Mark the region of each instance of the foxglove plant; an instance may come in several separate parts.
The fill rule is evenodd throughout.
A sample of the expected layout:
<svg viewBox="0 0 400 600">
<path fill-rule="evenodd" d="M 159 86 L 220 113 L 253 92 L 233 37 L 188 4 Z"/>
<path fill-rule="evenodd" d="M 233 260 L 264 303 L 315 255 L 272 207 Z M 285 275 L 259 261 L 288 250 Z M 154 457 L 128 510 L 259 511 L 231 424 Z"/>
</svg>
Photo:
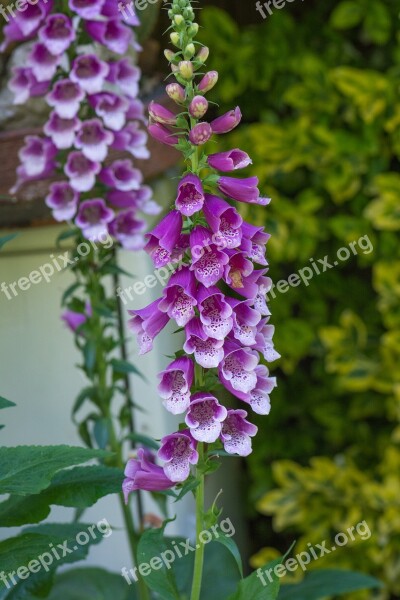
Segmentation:
<svg viewBox="0 0 400 600">
<path fill-rule="evenodd" d="M 175 50 L 164 51 L 176 81 L 167 85 L 166 92 L 179 108 L 177 115 L 153 102 L 149 108 L 149 132 L 156 140 L 181 150 L 186 163 L 186 169 L 178 186 L 175 208 L 146 236 L 146 250 L 158 268 L 179 257 L 181 266 L 171 276 L 161 298 L 141 310 L 131 310 L 130 328 L 135 332 L 142 355 L 152 349 L 154 339 L 171 319 L 184 330 L 185 342 L 175 359 L 160 375 L 159 391 L 165 408 L 173 414 L 184 414 L 184 422 L 179 430 L 162 438 L 158 457 L 164 467 L 153 465 L 150 475 L 143 476 L 143 459 L 132 459 L 127 466 L 124 490 L 172 488 L 185 482 L 190 484 L 186 489 L 196 489 L 197 543 L 191 600 L 200 600 L 204 548 L 200 536 L 205 524 L 204 499 L 204 475 L 214 467 L 216 451 L 223 448 L 227 454 L 246 456 L 251 453 L 251 440 L 258 428 L 247 419 L 249 410 L 266 416 L 270 410 L 269 395 L 277 383 L 260 360 L 273 361 L 279 357 L 273 346 L 273 326 L 269 324 L 270 313 L 265 298 L 271 285 L 265 253 L 269 236 L 264 230 L 245 222 L 235 206 L 235 201 L 266 206 L 270 200 L 261 196 L 257 177 L 239 178 L 225 175 L 250 165 L 252 159 L 240 149 L 208 155 L 203 146 L 212 138 L 232 131 L 241 122 L 241 111 L 237 108 L 209 122 L 205 120 L 209 105 L 205 95 L 217 84 L 218 74 L 214 71 L 202 72 L 210 50 L 195 41 L 198 28 L 190 0 L 173 0 L 169 13 L 172 25 L 170 37 Z M 238 409 L 227 409 L 220 401 L 222 386 L 246 406 Z"/>
</svg>

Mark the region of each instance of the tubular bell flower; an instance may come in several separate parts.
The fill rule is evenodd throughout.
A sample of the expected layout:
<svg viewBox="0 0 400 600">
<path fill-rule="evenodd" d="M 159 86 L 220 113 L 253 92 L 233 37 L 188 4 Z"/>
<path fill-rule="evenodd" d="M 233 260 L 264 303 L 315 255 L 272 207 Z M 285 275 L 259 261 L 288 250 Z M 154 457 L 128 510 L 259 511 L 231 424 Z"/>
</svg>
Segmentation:
<svg viewBox="0 0 400 600">
<path fill-rule="evenodd" d="M 215 119 L 211 123 L 212 132 L 218 134 L 223 134 L 227 133 L 231 131 L 238 126 L 242 118 L 242 115 L 239 107 L 236 107 L 235 109 L 228 112 L 222 116 Z"/>
<path fill-rule="evenodd" d="M 54 110 L 50 115 L 49 121 L 44 126 L 43 130 L 46 135 L 50 137 L 57 149 L 67 149 L 74 145 L 76 131 L 78 130 L 81 124 L 80 120 L 76 117 L 69 119 L 62 119 Z"/>
<path fill-rule="evenodd" d="M 269 203 L 267 198 L 260 198 L 260 192 L 258 188 L 258 177 L 252 177 L 244 179 L 239 179 L 223 176 L 218 179 L 218 187 L 225 195 L 231 198 L 242 202 L 253 203 L 261 205 L 265 205 Z"/>
<path fill-rule="evenodd" d="M 196 226 L 192 231 L 190 235 L 190 246 L 192 254 L 192 262 L 190 269 L 194 271 L 197 280 L 205 286 L 208 287 L 215 285 L 222 277 L 224 270 L 224 266 L 228 263 L 229 259 L 227 254 L 219 250 L 217 244 L 212 242 L 212 232 L 201 226 Z"/>
<path fill-rule="evenodd" d="M 43 95 L 48 89 L 48 81 L 39 82 L 34 75 L 32 69 L 21 67 L 14 67 L 12 70 L 13 75 L 9 82 L 9 89 L 14 93 L 13 105 L 23 104 L 31 97 Z"/>
<path fill-rule="evenodd" d="M 152 491 L 162 491 L 170 488 L 174 486 L 174 482 L 169 479 L 165 474 L 163 468 L 150 461 L 146 456 L 146 452 L 143 448 L 139 448 L 137 452 L 137 459 L 130 459 L 127 464 L 124 472 L 125 476 L 122 487 L 126 505 L 128 502 L 128 498 L 130 493 L 137 490 Z"/>
<path fill-rule="evenodd" d="M 169 318 L 173 318 L 179 327 L 184 327 L 195 315 L 194 307 L 197 305 L 196 292 L 196 282 L 193 273 L 186 267 L 181 270 L 176 271 L 171 277 L 163 292 L 163 297 L 159 304 L 159 309 L 168 314 Z"/>
<path fill-rule="evenodd" d="M 52 14 L 47 18 L 45 23 L 39 31 L 39 38 L 50 53 L 54 55 L 61 55 L 67 50 L 75 39 L 76 36 L 71 19 L 67 16 L 63 14 Z"/>
<path fill-rule="evenodd" d="M 105 20 L 103 21 L 86 21 L 86 29 L 88 33 L 94 40 L 103 45 L 111 51 L 122 55 L 126 53 L 133 39 L 132 31 L 127 27 L 125 25 L 121 24 L 119 18 Z"/>
<path fill-rule="evenodd" d="M 101 162 L 105 159 L 108 153 L 108 149 L 114 139 L 113 134 L 109 131 L 104 129 L 103 125 L 99 119 L 86 120 L 81 124 L 80 128 L 76 135 L 75 142 L 75 147 L 82 151 L 85 157 L 91 160 Z"/>
<path fill-rule="evenodd" d="M 187 357 L 181 357 L 170 363 L 166 369 L 159 374 L 161 380 L 158 389 L 160 395 L 163 400 L 163 404 L 168 411 L 175 415 L 184 413 L 190 405 L 190 390 L 193 383 L 194 375 L 194 363 Z"/>
<path fill-rule="evenodd" d="M 221 434 L 222 422 L 227 418 L 227 411 L 225 407 L 221 406 L 215 397 L 207 393 L 198 392 L 192 396 L 188 412 L 185 421 L 188 426 L 193 437 L 198 441 L 209 443 L 215 442 Z"/>
<path fill-rule="evenodd" d="M 174 113 L 163 106 L 152 101 L 151 101 L 148 108 L 149 114 L 151 118 L 154 122 L 163 124 L 168 125 L 176 125 L 176 116 Z"/>
<path fill-rule="evenodd" d="M 191 464 L 197 464 L 198 460 L 198 454 L 196 450 L 196 444 L 188 430 L 179 432 L 166 436 L 161 441 L 161 447 L 158 452 L 158 457 L 165 461 L 164 472 L 167 477 L 174 482 L 181 482 L 186 480 L 189 474 Z"/>
<path fill-rule="evenodd" d="M 209 155 L 207 159 L 208 164 L 213 168 L 217 170 L 227 172 L 247 167 L 248 165 L 253 164 L 248 154 L 238 149 L 235 149 L 230 151 Z"/>
<path fill-rule="evenodd" d="M 221 439 L 224 445 L 225 450 L 230 454 L 237 454 L 244 457 L 248 456 L 252 452 L 251 437 L 255 436 L 258 430 L 257 427 L 246 420 L 247 412 L 243 410 L 229 410 L 227 417 L 222 426 Z"/>
<path fill-rule="evenodd" d="M 111 222 L 114 216 L 114 212 L 105 205 L 104 200 L 97 198 L 93 199 L 87 200 L 80 204 L 78 214 L 75 221 L 77 225 L 81 228 L 84 235 L 89 239 L 96 240 L 100 238 L 109 231 L 107 229 L 107 224 Z"/>
<path fill-rule="evenodd" d="M 108 64 L 98 58 L 97 55 L 89 54 L 87 55 L 81 55 L 76 58 L 73 63 L 72 69 L 70 73 L 70 79 L 76 83 L 79 84 L 82 89 L 89 94 L 97 93 L 101 91 L 106 77 L 108 74 L 110 68 Z"/>
<path fill-rule="evenodd" d="M 144 244 L 144 237 L 143 233 L 146 225 L 145 222 L 136 218 L 136 211 L 129 209 L 124 211 L 120 211 L 115 218 L 108 226 L 109 233 L 117 240 L 121 243 L 122 247 L 128 250 L 138 250 L 143 248 Z"/>
<path fill-rule="evenodd" d="M 78 84 L 68 79 L 57 81 L 55 84 L 52 91 L 46 96 L 47 103 L 54 108 L 55 112 L 62 118 L 67 119 L 71 119 L 75 117 L 80 109 L 80 105 L 85 96 L 84 92 Z"/>
<path fill-rule="evenodd" d="M 101 163 L 90 160 L 82 152 L 71 152 L 68 156 L 66 164 L 64 168 L 65 174 L 69 177 L 71 186 L 77 191 L 82 192 L 86 192 L 92 189 L 96 180 L 96 176 L 99 172 L 101 168 Z"/>
<path fill-rule="evenodd" d="M 49 192 L 45 199 L 46 205 L 51 208 L 54 219 L 58 221 L 67 221 L 73 218 L 76 213 L 79 198 L 79 194 L 66 182 L 56 182 L 51 184 Z"/>
<path fill-rule="evenodd" d="M 145 308 L 140 310 L 132 310 L 128 311 L 132 317 L 129 322 L 129 326 L 132 331 L 137 334 L 138 343 L 140 348 L 140 354 L 144 354 L 148 352 L 152 349 L 154 339 L 166 325 L 169 319 L 167 315 L 160 311 L 158 307 L 160 300 L 156 300 Z"/>
<path fill-rule="evenodd" d="M 176 246 L 181 234 L 182 224 L 182 217 L 178 211 L 171 211 L 151 232 L 145 235 L 145 237 L 148 241 L 145 250 L 149 253 L 152 258 L 154 263 L 157 268 L 164 266 L 172 259 L 172 254 Z"/>
<path fill-rule="evenodd" d="M 56 149 L 51 141 L 37 136 L 27 136 L 25 139 L 25 144 L 21 149 L 18 154 L 21 161 L 23 163 L 24 171 L 27 177 L 36 177 L 48 171 L 49 165 L 54 165 L 53 159 L 55 158 L 56 153 Z"/>
<path fill-rule="evenodd" d="M 167 145 L 174 146 L 178 144 L 179 140 L 178 136 L 174 135 L 165 127 L 159 123 L 156 123 L 149 125 L 148 130 L 151 136 L 155 139 L 162 143 Z"/>
<path fill-rule="evenodd" d="M 207 194 L 205 197 L 204 212 L 207 222 L 215 235 L 216 233 L 219 240 L 219 245 L 229 248 L 235 248 L 240 246 L 242 238 L 242 228 L 243 220 L 235 208 L 217 196 Z"/>
<path fill-rule="evenodd" d="M 184 351 L 188 354 L 194 354 L 195 359 L 198 364 L 205 368 L 216 368 L 221 362 L 224 356 L 223 345 L 223 341 L 214 338 L 210 338 L 206 333 L 200 319 L 196 317 L 189 321 L 185 328 L 186 340 L 183 347 Z"/>
<path fill-rule="evenodd" d="M 178 210 L 184 215 L 189 217 L 203 208 L 204 198 L 204 194 L 201 179 L 197 176 L 189 174 L 182 179 L 178 187 L 178 194 L 175 205 Z"/>
<path fill-rule="evenodd" d="M 56 72 L 60 61 L 60 56 L 51 54 L 43 43 L 37 43 L 33 46 L 29 56 L 29 63 L 31 67 L 33 75 L 34 75 L 38 82 L 47 82 L 52 79 Z"/>
</svg>

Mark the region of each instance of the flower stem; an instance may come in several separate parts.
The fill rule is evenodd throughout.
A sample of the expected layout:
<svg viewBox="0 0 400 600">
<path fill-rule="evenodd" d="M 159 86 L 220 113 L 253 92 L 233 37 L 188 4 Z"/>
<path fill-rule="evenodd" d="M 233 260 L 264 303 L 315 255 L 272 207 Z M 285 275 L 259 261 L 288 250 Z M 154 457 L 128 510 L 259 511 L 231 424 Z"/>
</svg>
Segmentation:
<svg viewBox="0 0 400 600">
<path fill-rule="evenodd" d="M 194 570 L 191 595 L 191 600 L 199 600 L 200 598 L 202 579 L 204 560 L 204 545 L 201 541 L 200 537 L 204 527 L 204 504 L 205 478 L 203 473 L 199 475 L 200 479 L 200 483 L 196 490 L 196 546 Z M 199 465 L 203 465 L 204 453 L 204 448 L 203 443 L 199 443 L 197 448 L 199 455 Z"/>
</svg>

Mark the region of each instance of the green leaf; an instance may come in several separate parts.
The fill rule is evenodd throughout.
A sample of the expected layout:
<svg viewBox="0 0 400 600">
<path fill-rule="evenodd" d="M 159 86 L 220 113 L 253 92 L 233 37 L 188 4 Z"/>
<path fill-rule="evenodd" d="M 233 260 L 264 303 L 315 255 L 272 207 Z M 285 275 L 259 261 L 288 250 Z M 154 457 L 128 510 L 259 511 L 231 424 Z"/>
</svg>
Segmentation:
<svg viewBox="0 0 400 600">
<path fill-rule="evenodd" d="M 82 568 L 67 571 L 57 576 L 53 587 L 47 600 L 110 600 L 136 600 L 137 596 L 134 587 L 126 582 L 120 574 L 115 574 L 99 568 Z"/>
<path fill-rule="evenodd" d="M 133 364 L 128 361 L 120 359 L 111 359 L 111 365 L 115 373 L 124 374 L 134 373 L 140 377 L 145 381 L 147 381 L 145 377 Z"/>
<path fill-rule="evenodd" d="M 363 16 L 363 9 L 360 3 L 355 0 L 345 0 L 337 5 L 332 13 L 330 21 L 332 26 L 337 29 L 349 29 L 354 27 L 360 23 Z"/>
<path fill-rule="evenodd" d="M 307 573 L 303 581 L 299 584 L 287 585 L 282 586 L 279 596 L 279 600 L 319 600 L 329 596 L 334 596 L 341 595 L 361 590 L 382 588 L 383 586 L 381 582 L 375 578 L 364 574 L 350 571 L 337 569 L 325 569 Z"/>
<path fill-rule="evenodd" d="M 19 234 L 15 233 L 14 234 L 10 234 L 0 237 L 0 249 L 7 243 L 15 238 Z"/>
<path fill-rule="evenodd" d="M 92 459 L 110 457 L 111 453 L 101 450 L 97 450 L 62 445 L 58 446 L 21 446 L 13 448 L 0 447 L 0 494 L 14 494 L 25 495 L 38 493 L 49 486 L 54 475 L 64 468 L 84 463 Z"/>
<path fill-rule="evenodd" d="M 48 523 L 26 528 L 17 536 L 0 542 L 0 565 L 6 574 L 16 572 L 19 567 L 28 567 L 32 560 L 38 561 L 39 557 L 43 557 L 43 563 L 48 562 L 47 570 L 52 570 L 63 564 L 74 562 L 84 559 L 88 553 L 90 545 L 100 543 L 106 531 L 102 532 L 99 528 L 100 521 L 96 526 L 82 523 L 70 524 L 58 524 Z M 0 579 L 0 591 L 7 587 Z M 53 548 L 57 551 L 59 558 L 52 552 Z M 59 547 L 59 545 L 67 547 L 66 551 Z M 46 571 L 44 564 L 40 569 Z M 36 565 L 31 567 L 38 568 Z"/>
<path fill-rule="evenodd" d="M 61 305 L 65 305 L 66 300 L 83 284 L 76 282 L 68 287 L 63 294 L 61 300 Z"/>
<path fill-rule="evenodd" d="M 80 393 L 77 397 L 74 404 L 72 411 L 72 416 L 74 416 L 79 410 L 83 404 L 86 399 L 91 399 L 95 398 L 96 394 L 97 391 L 95 387 L 85 387 Z"/>
<path fill-rule="evenodd" d="M 8 408 L 9 407 L 15 406 L 17 405 L 13 402 L 8 400 L 3 397 L 0 396 L 0 409 Z"/>
<path fill-rule="evenodd" d="M 108 420 L 104 418 L 100 418 L 95 421 L 93 432 L 94 437 L 98 445 L 101 449 L 105 449 L 107 445 L 109 438 L 109 427 Z"/>
<path fill-rule="evenodd" d="M 136 443 L 138 443 L 150 448 L 157 450 L 160 448 L 160 444 L 155 440 L 154 439 L 142 434 L 136 433 L 129 433 L 125 438 L 126 440 L 130 440 Z"/>
<path fill-rule="evenodd" d="M 145 563 L 150 564 L 151 559 L 158 557 L 164 552 L 168 550 L 173 553 L 173 550 L 167 547 L 166 541 L 164 538 L 164 531 L 166 526 L 171 520 L 166 520 L 161 528 L 146 530 L 141 537 L 138 546 L 138 563 Z M 162 568 L 152 569 L 146 577 L 146 583 L 150 589 L 158 593 L 163 600 L 180 600 L 181 597 L 178 591 L 176 580 L 172 570 L 167 568 L 164 562 Z"/>
<path fill-rule="evenodd" d="M 261 579 L 257 576 L 259 572 L 256 571 L 240 582 L 237 590 L 228 600 L 255 600 L 277 600 L 280 586 L 280 579 L 275 574 L 273 570 L 276 566 L 282 564 L 282 557 L 272 561 L 263 567 L 263 571 L 270 571 L 272 582 L 267 581 L 267 585 L 264 585 Z"/>
<path fill-rule="evenodd" d="M 78 229 L 76 228 L 72 228 L 74 229 L 69 229 L 64 231 L 60 233 L 56 240 L 56 246 L 60 248 L 60 242 L 61 242 L 72 237 L 76 237 L 78 233 Z"/>
<path fill-rule="evenodd" d="M 217 542 L 223 545 L 227 548 L 234 558 L 238 567 L 241 578 L 243 578 L 243 566 L 241 557 L 239 549 L 236 543 L 232 537 L 228 537 L 219 530 L 218 531 L 218 537 L 215 538 Z"/>
<path fill-rule="evenodd" d="M 51 505 L 55 505 L 78 508 L 86 508 L 93 505 L 101 498 L 109 494 L 120 493 L 124 476 L 122 469 L 98 465 L 86 467 L 76 467 L 56 474 L 49 487 L 40 493 L 25 497 L 12 495 L 0 504 L 0 527 L 18 526 L 30 523 L 36 523 L 44 519 L 49 515 Z"/>
</svg>

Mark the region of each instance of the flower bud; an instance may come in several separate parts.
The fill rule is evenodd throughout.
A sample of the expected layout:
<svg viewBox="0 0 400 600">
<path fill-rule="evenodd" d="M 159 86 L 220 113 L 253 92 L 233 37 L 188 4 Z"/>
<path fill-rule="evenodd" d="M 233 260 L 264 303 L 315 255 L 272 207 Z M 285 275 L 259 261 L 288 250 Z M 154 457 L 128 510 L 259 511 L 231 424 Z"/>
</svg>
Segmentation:
<svg viewBox="0 0 400 600">
<path fill-rule="evenodd" d="M 169 49 L 165 49 L 164 51 L 164 55 L 166 59 L 170 62 L 172 62 L 175 58 L 175 53 Z"/>
<path fill-rule="evenodd" d="M 214 133 L 218 134 L 222 134 L 227 133 L 231 131 L 240 123 L 242 116 L 239 106 L 234 109 L 221 116 L 211 122 L 211 126 Z"/>
<path fill-rule="evenodd" d="M 206 122 L 201 122 L 203 123 L 199 123 L 193 127 L 189 134 L 189 138 L 192 144 L 197 145 L 202 145 L 206 143 L 211 137 L 213 132 L 212 131 L 210 124 Z"/>
<path fill-rule="evenodd" d="M 180 14 L 178 14 L 174 16 L 174 21 L 175 23 L 178 27 L 182 25 L 185 21 L 184 17 Z"/>
<path fill-rule="evenodd" d="M 209 104 L 205 97 L 200 95 L 196 95 L 193 99 L 190 104 L 189 109 L 190 114 L 194 117 L 199 119 L 203 117 L 206 113 L 208 109 Z"/>
<path fill-rule="evenodd" d="M 179 68 L 178 66 L 173 64 L 172 62 L 171 65 L 171 71 L 176 74 L 177 73 L 179 72 Z"/>
<path fill-rule="evenodd" d="M 194 71 L 192 62 L 188 61 L 181 61 L 179 64 L 179 71 L 181 75 L 184 79 L 188 80 L 192 79 Z"/>
<path fill-rule="evenodd" d="M 162 124 L 157 123 L 149 125 L 148 130 L 151 136 L 155 139 L 162 143 L 172 146 L 179 144 L 179 138 L 180 137 L 176 136 L 165 127 Z"/>
<path fill-rule="evenodd" d="M 186 60 L 188 60 L 192 58 L 194 56 L 195 52 L 195 47 L 193 43 L 191 43 L 187 45 L 184 51 L 184 56 Z"/>
<path fill-rule="evenodd" d="M 170 35 L 171 42 L 177 47 L 179 47 L 180 43 L 180 37 L 179 33 L 175 32 L 172 32 Z"/>
<path fill-rule="evenodd" d="M 199 30 L 199 26 L 198 23 L 194 22 L 195 23 L 192 23 L 188 29 L 188 35 L 192 38 L 196 36 Z"/>
<path fill-rule="evenodd" d="M 203 46 L 199 51 L 195 59 L 203 64 L 206 62 L 209 56 L 209 48 L 205 46 Z"/>
<path fill-rule="evenodd" d="M 184 88 L 177 83 L 171 83 L 166 86 L 166 91 L 169 97 L 177 103 L 182 105 L 185 101 L 186 96 Z"/>
<path fill-rule="evenodd" d="M 156 122 L 168 125 L 176 125 L 176 115 L 169 110 L 163 106 L 152 101 L 151 101 L 148 108 L 149 114 L 152 120 Z"/>
<path fill-rule="evenodd" d="M 206 74 L 200 82 L 198 86 L 199 91 L 205 93 L 211 90 L 216 84 L 218 80 L 218 72 L 214 71 L 211 71 L 207 73 Z"/>
</svg>

